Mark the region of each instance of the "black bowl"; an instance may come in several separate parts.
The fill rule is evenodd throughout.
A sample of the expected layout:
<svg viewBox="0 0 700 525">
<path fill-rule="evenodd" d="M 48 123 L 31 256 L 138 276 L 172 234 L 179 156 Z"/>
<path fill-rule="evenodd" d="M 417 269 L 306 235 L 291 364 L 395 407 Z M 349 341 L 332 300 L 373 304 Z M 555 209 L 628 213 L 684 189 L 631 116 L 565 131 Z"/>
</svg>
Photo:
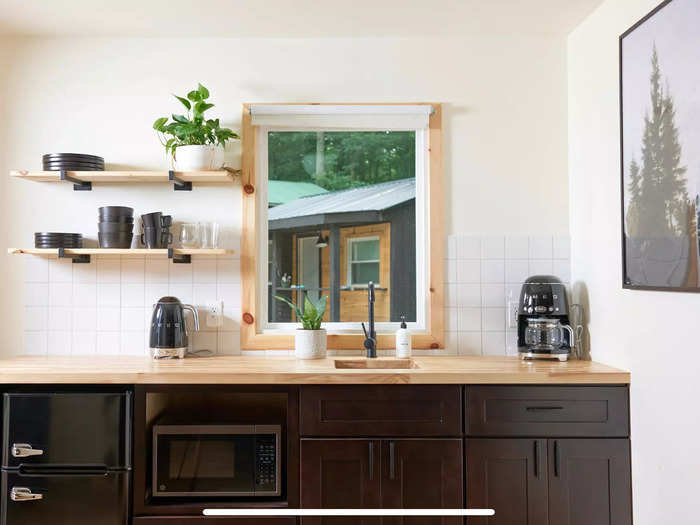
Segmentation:
<svg viewBox="0 0 700 525">
<path fill-rule="evenodd" d="M 103 219 L 109 217 L 129 217 L 133 218 L 133 214 L 134 210 L 130 207 L 120 206 L 106 206 L 98 208 L 99 217 Z"/>
<path fill-rule="evenodd" d="M 99 232 L 104 233 L 117 233 L 121 232 L 128 233 L 133 233 L 133 223 L 107 222 L 98 222 L 98 228 Z"/>
<path fill-rule="evenodd" d="M 104 158 L 100 156 L 92 155 L 88 154 L 68 153 L 52 153 L 48 154 L 44 154 L 42 157 L 42 161 L 61 160 L 69 159 L 76 160 L 98 162 L 104 162 Z"/>
<path fill-rule="evenodd" d="M 127 249 L 131 247 L 133 237 L 132 233 L 120 232 L 122 233 L 98 233 L 99 244 L 100 248 L 112 248 Z"/>
</svg>

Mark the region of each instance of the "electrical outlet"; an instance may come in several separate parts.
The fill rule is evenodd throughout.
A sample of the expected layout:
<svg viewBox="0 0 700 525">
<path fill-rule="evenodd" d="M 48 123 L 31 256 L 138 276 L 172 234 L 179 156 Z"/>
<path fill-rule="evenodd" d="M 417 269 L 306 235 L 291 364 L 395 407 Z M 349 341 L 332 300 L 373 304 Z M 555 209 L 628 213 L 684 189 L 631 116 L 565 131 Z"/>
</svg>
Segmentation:
<svg viewBox="0 0 700 525">
<path fill-rule="evenodd" d="M 517 328 L 518 311 L 519 301 L 508 301 L 508 328 Z"/>
<path fill-rule="evenodd" d="M 223 301 L 221 300 L 216 302 L 208 304 L 207 309 L 206 323 L 208 327 L 212 328 L 221 327 L 223 324 Z"/>
</svg>

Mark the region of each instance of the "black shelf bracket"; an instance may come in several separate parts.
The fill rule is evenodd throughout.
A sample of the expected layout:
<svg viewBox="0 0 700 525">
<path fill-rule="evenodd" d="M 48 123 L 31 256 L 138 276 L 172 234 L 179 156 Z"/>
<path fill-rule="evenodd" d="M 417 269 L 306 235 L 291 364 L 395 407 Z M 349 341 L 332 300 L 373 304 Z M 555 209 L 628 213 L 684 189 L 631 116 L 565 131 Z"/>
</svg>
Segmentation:
<svg viewBox="0 0 700 525">
<path fill-rule="evenodd" d="M 74 264 L 81 263 L 90 263 L 91 258 L 89 254 L 66 254 L 64 248 L 58 248 L 58 258 L 70 258 Z"/>
<path fill-rule="evenodd" d="M 60 170 L 60 180 L 65 181 L 72 182 L 74 191 L 92 191 L 92 181 L 84 181 L 76 179 L 68 175 L 66 170 Z"/>
<path fill-rule="evenodd" d="M 192 191 L 192 181 L 184 181 L 175 175 L 175 171 L 169 169 L 168 173 L 169 181 L 174 182 L 174 191 Z"/>
<path fill-rule="evenodd" d="M 191 254 L 174 254 L 173 248 L 168 248 L 168 258 L 172 260 L 174 264 L 191 264 Z"/>
</svg>

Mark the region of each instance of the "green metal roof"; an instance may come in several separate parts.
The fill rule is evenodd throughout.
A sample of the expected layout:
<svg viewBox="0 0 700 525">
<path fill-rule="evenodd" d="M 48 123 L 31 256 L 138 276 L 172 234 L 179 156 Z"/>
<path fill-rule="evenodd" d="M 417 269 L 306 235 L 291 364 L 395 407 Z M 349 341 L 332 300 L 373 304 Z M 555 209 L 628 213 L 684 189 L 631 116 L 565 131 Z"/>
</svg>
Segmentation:
<svg viewBox="0 0 700 525">
<path fill-rule="evenodd" d="M 268 180 L 268 202 L 270 206 L 275 206 L 293 201 L 303 197 L 318 195 L 327 193 L 327 190 L 313 183 L 288 181 Z"/>
</svg>

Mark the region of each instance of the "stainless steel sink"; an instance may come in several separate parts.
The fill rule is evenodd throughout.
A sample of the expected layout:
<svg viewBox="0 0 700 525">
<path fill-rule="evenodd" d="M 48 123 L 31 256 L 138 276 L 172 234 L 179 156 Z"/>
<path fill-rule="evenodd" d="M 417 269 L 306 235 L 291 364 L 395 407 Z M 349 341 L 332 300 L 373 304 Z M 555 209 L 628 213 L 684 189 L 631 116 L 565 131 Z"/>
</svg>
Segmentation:
<svg viewBox="0 0 700 525">
<path fill-rule="evenodd" d="M 418 365 L 411 359 L 335 359 L 335 369 L 413 369 L 418 368 Z"/>
</svg>

